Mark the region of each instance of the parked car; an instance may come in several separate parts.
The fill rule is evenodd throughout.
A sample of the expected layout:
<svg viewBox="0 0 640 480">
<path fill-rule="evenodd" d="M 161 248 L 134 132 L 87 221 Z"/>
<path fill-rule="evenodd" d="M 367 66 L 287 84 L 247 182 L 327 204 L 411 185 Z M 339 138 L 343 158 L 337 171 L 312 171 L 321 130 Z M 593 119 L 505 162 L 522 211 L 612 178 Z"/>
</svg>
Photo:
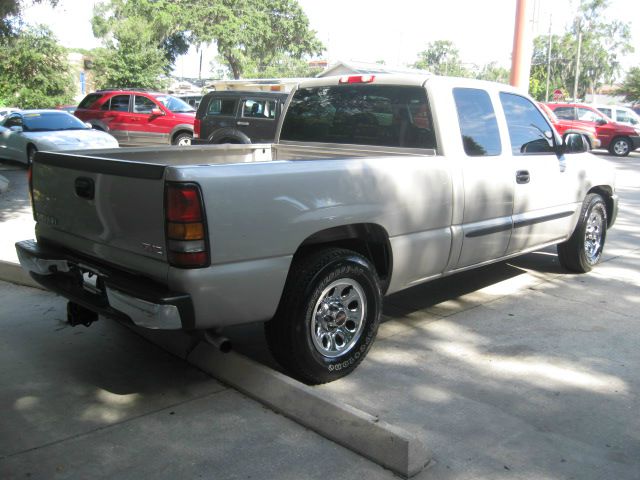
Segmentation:
<svg viewBox="0 0 640 480">
<path fill-rule="evenodd" d="M 5 117 L 11 113 L 20 111 L 20 109 L 15 107 L 0 107 L 0 121 L 4 120 Z"/>
<path fill-rule="evenodd" d="M 564 138 L 570 133 L 577 133 L 583 136 L 589 147 L 589 149 L 595 149 L 600 148 L 601 144 L 600 140 L 597 137 L 597 133 L 596 128 L 585 125 L 578 126 L 569 120 L 559 119 L 552 110 L 543 103 L 539 102 L 539 106 L 560 135 Z"/>
<path fill-rule="evenodd" d="M 556 244 L 560 264 L 574 272 L 588 272 L 601 260 L 608 230 L 615 222 L 618 199 L 614 185 L 615 169 L 608 161 L 587 153 L 583 135 L 568 134 L 563 142 L 533 100 L 512 86 L 468 79 L 415 75 L 355 75 L 307 80 L 294 89 L 279 123 L 277 143 L 253 145 L 212 145 L 189 149 L 145 148 L 70 156 L 56 152 L 36 161 L 32 172 L 37 239 L 17 243 L 19 261 L 37 282 L 67 298 L 70 324 L 91 324 L 101 314 L 127 319 L 144 328 L 209 330 L 208 338 L 215 341 L 216 329 L 251 322 L 265 321 L 266 339 L 276 360 L 293 376 L 310 384 L 332 381 L 354 371 L 374 342 L 381 316 L 383 296 L 438 278 Z"/>
<path fill-rule="evenodd" d="M 194 144 L 221 143 L 247 144 L 252 143 L 270 143 L 274 139 L 278 120 L 288 94 L 277 92 L 216 91 L 204 95 L 196 114 Z"/>
<path fill-rule="evenodd" d="M 72 115 L 66 112 L 57 110 L 23 110 L 9 114 L 0 125 L 0 157 L 25 163 L 30 165 L 37 151 L 53 151 L 76 150 L 119 147 L 116 139 L 108 133 L 94 130 Z"/>
<path fill-rule="evenodd" d="M 570 121 L 572 125 L 579 128 L 590 127 L 595 127 L 597 133 L 597 137 L 601 142 L 601 147 L 609 150 L 612 155 L 619 156 L 626 156 L 632 151 L 640 148 L 640 129 L 635 128 L 613 121 L 598 110 L 589 105 L 581 104 L 559 103 L 547 103 L 546 105 L 552 110 L 559 119 Z"/>
<path fill-rule="evenodd" d="M 178 95 L 177 97 L 185 102 L 195 109 L 197 109 L 200 103 L 203 96 L 202 94 L 197 94 L 195 95 Z"/>
<path fill-rule="evenodd" d="M 174 145 L 190 145 L 193 134 L 193 125 L 195 117 L 195 109 L 180 99 L 166 94 L 136 90 L 100 90 L 86 96 L 80 103 L 74 114 L 80 119 L 92 125 L 94 129 L 105 131 L 117 138 L 121 146 L 137 146 L 169 144 Z"/>
<path fill-rule="evenodd" d="M 610 119 L 616 122 L 628 125 L 636 128 L 640 128 L 640 116 L 630 108 L 616 105 L 595 105 L 591 105 L 596 108 Z"/>
</svg>

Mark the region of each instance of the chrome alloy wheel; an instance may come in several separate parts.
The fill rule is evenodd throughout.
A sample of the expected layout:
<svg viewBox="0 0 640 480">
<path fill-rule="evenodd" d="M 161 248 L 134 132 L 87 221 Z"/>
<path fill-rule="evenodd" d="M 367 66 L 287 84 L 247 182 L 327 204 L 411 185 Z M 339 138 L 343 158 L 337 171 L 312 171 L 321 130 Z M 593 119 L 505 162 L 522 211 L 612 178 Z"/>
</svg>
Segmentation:
<svg viewBox="0 0 640 480">
<path fill-rule="evenodd" d="M 586 225 L 585 233 L 584 246 L 585 254 L 589 263 L 592 264 L 597 263 L 601 253 L 602 248 L 604 217 L 601 210 L 596 208 L 591 211 Z"/>
<path fill-rule="evenodd" d="M 180 138 L 177 144 L 179 146 L 190 146 L 192 142 L 191 141 L 191 137 L 185 137 L 187 136 Z"/>
<path fill-rule="evenodd" d="M 355 280 L 348 278 L 342 278 L 331 283 L 325 288 L 316 303 L 311 319 L 311 334 L 313 343 L 318 352 L 327 358 L 335 358 L 348 352 L 356 343 L 362 334 L 366 312 L 366 297 L 360 284 Z"/>
<path fill-rule="evenodd" d="M 619 156 L 624 156 L 628 154 L 629 150 L 630 150 L 629 145 L 626 140 L 622 139 L 616 141 L 613 146 L 614 153 Z"/>
</svg>

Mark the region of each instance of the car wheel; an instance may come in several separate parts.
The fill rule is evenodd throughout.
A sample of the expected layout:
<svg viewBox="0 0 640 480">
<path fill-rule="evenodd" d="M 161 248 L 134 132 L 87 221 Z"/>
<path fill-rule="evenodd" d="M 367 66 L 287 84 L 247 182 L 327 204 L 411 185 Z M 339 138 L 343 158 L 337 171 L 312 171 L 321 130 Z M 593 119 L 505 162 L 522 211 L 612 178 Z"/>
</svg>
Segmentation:
<svg viewBox="0 0 640 480">
<path fill-rule="evenodd" d="M 623 157 L 629 155 L 632 147 L 629 139 L 624 137 L 620 137 L 613 140 L 610 147 L 610 153 L 618 157 Z"/>
<path fill-rule="evenodd" d="M 588 136 L 587 135 L 583 135 L 583 140 L 585 144 L 587 147 L 587 151 L 591 151 L 592 150 L 592 146 Z"/>
<path fill-rule="evenodd" d="M 588 194 L 584 200 L 578 223 L 571 237 L 566 241 L 557 246 L 558 257 L 561 264 L 565 269 L 579 273 L 585 273 L 591 270 L 601 259 L 605 243 L 607 230 L 607 215 L 606 208 L 603 198 L 597 194 Z"/>
<path fill-rule="evenodd" d="M 319 384 L 332 381 L 351 373 L 365 357 L 376 336 L 382 308 L 382 297 L 378 277 L 369 260 L 350 250 L 328 248 L 296 261 L 292 266 L 278 310 L 274 318 L 265 324 L 267 342 L 274 357 L 292 376 L 308 384 Z"/>
<path fill-rule="evenodd" d="M 33 161 L 38 150 L 37 149 L 34 145 L 29 145 L 27 149 L 27 164 L 28 166 L 32 165 Z"/>
<path fill-rule="evenodd" d="M 192 141 L 192 134 L 188 133 L 180 133 L 175 137 L 173 141 L 173 145 L 182 146 L 187 146 L 191 145 Z"/>
</svg>

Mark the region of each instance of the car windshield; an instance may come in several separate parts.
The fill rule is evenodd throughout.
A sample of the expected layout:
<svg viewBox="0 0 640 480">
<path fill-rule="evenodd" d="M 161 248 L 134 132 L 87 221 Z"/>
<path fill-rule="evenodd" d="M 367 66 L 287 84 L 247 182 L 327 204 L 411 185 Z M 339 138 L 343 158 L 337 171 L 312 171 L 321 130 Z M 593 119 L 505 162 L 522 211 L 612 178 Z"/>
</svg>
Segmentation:
<svg viewBox="0 0 640 480">
<path fill-rule="evenodd" d="M 160 102 L 169 110 L 174 113 L 188 113 L 195 112 L 195 109 L 188 104 L 182 100 L 172 96 L 166 95 L 158 96 L 157 95 L 156 100 Z"/>
<path fill-rule="evenodd" d="M 23 113 L 23 127 L 25 131 L 35 132 L 69 130 L 85 130 L 90 128 L 73 115 L 65 112 L 44 112 L 40 113 Z"/>
</svg>

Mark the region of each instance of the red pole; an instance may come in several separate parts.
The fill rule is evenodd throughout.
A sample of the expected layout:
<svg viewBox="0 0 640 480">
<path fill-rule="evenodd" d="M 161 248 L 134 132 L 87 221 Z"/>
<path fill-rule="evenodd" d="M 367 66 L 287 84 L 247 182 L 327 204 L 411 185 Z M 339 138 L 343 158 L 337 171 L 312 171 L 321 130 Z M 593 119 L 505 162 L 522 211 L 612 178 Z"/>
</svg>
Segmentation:
<svg viewBox="0 0 640 480">
<path fill-rule="evenodd" d="M 527 0 L 517 0 L 512 57 L 512 65 L 510 79 L 510 84 L 528 92 L 530 68 L 530 52 L 529 48 L 530 41 L 530 37 L 527 30 Z"/>
</svg>

